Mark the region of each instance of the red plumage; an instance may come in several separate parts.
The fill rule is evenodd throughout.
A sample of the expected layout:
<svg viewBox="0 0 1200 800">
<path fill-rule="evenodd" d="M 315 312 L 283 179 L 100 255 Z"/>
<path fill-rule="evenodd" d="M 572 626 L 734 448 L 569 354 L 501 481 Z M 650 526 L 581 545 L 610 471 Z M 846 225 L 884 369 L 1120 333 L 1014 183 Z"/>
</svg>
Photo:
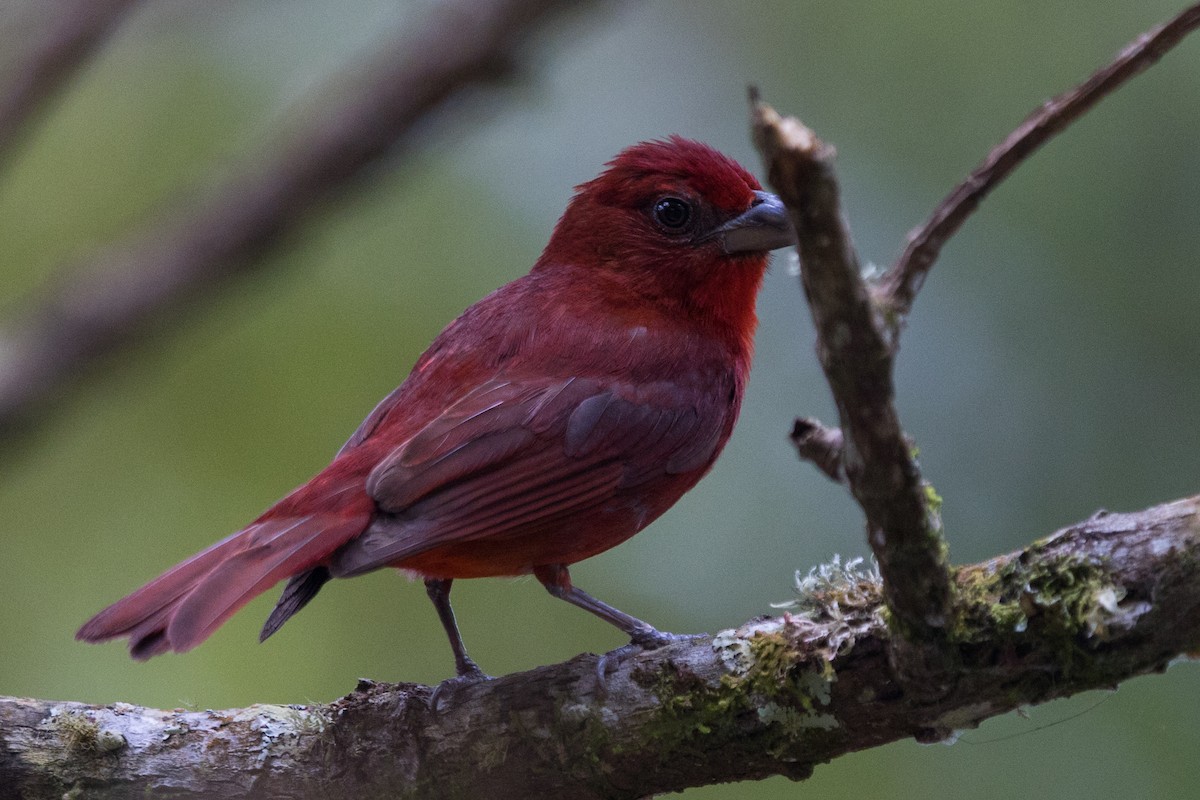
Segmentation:
<svg viewBox="0 0 1200 800">
<path fill-rule="evenodd" d="M 192 649 L 249 600 L 286 577 L 290 582 L 263 630 L 263 639 L 307 603 L 325 581 L 391 566 L 423 575 L 452 642 L 459 675 L 479 674 L 459 640 L 447 598 L 451 579 L 534 573 L 555 594 L 616 624 L 642 645 L 658 644 L 667 636 L 571 587 L 566 566 L 617 545 L 660 516 L 706 473 L 733 431 L 750 367 L 755 299 L 771 249 L 792 241 L 782 206 L 735 162 L 700 143 L 674 137 L 633 146 L 619 155 L 598 178 L 580 186 L 531 272 L 473 305 L 440 334 L 401 385 L 371 413 L 329 466 L 244 529 L 179 565 L 100 613 L 82 627 L 77 637 L 91 642 L 128 636 L 134 658 Z"/>
</svg>

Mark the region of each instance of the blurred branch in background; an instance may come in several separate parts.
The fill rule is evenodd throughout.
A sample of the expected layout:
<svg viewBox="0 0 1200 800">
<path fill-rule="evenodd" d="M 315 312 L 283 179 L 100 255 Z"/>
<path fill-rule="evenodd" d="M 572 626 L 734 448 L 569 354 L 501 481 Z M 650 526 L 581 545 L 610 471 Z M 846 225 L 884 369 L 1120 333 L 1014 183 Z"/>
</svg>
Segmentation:
<svg viewBox="0 0 1200 800">
<path fill-rule="evenodd" d="M 60 402 L 62 393 L 86 375 L 96 359 L 133 342 L 153 324 L 169 319 L 173 310 L 226 284 L 230 277 L 264 263 L 253 259 L 301 221 L 305 212 L 340 189 L 385 154 L 413 144 L 418 124 L 469 88 L 513 78 L 520 70 L 530 38 L 563 12 L 582 6 L 565 0 L 445 0 L 431 8 L 420 22 L 386 45 L 358 69 L 337 76 L 299 106 L 305 114 L 296 129 L 278 133 L 266 149 L 249 157 L 223 181 L 180 201 L 150 225 L 79 264 L 63 268 L 17 318 L 7 321 L 0 336 L 0 443 L 25 434 Z"/>
<path fill-rule="evenodd" d="M 51 0 L 33 4 L 8 23 L 4 44 L 8 54 L 0 76 L 0 163 L 4 160 L 22 132 L 36 113 L 106 41 L 125 15 L 139 0 Z"/>
</svg>

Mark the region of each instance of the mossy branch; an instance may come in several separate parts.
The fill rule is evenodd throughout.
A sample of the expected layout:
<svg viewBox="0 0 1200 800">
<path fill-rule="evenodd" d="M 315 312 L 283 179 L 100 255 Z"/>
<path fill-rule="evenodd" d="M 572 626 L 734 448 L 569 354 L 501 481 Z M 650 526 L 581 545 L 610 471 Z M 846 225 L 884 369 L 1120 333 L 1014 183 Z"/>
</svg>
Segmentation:
<svg viewBox="0 0 1200 800">
<path fill-rule="evenodd" d="M 718 782 L 782 775 L 801 780 L 820 762 L 910 736 L 930 742 L 1022 706 L 1116 684 L 1139 674 L 1164 670 L 1172 660 L 1200 650 L 1200 495 L 1132 514 L 1098 514 L 1021 551 L 956 570 L 954 579 L 964 610 L 948 633 L 962 666 L 939 698 L 905 690 L 889 661 L 889 633 L 877 578 L 836 564 L 813 573 L 787 614 L 651 652 L 612 655 L 601 682 L 594 654 L 488 682 L 447 689 L 436 712 L 429 709 L 430 686 L 362 683 L 351 695 L 324 706 L 259 706 L 227 711 L 165 711 L 120 704 L 102 706 L 0 698 L 0 796 L 33 799 L 84 796 L 109 800 L 137 797 L 310 798 L 633 798 Z"/>
</svg>

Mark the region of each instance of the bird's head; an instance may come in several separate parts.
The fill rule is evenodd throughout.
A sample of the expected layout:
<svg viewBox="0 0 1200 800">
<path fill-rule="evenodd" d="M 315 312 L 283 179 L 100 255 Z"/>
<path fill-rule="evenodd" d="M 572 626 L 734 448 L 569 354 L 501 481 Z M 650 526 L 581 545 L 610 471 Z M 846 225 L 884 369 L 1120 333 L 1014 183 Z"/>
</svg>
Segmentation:
<svg viewBox="0 0 1200 800">
<path fill-rule="evenodd" d="M 795 235 L 783 204 L 737 162 L 702 143 L 674 136 L 667 139 L 640 143 L 621 152 L 598 177 L 578 187 L 535 269 L 587 269 L 590 281 L 619 283 L 646 302 L 665 304 L 682 310 L 689 316 L 730 329 L 741 339 L 749 338 L 755 326 L 754 302 L 771 250 L 795 243 Z"/>
</svg>

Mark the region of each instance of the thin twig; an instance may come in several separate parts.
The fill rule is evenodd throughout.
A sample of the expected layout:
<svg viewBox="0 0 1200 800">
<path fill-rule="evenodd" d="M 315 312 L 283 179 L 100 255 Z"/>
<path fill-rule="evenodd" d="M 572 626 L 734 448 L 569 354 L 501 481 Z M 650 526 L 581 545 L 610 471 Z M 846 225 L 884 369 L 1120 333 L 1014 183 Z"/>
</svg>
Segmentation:
<svg viewBox="0 0 1200 800">
<path fill-rule="evenodd" d="M 231 173 L 229 180 L 174 210 L 143 231 L 77 267 L 62 270 L 59 277 L 0 338 L 0 440 L 19 434 L 99 357 L 135 340 L 146 328 L 194 296 L 215 290 L 232 276 L 263 264 L 250 260 L 291 229 L 314 204 L 326 199 L 385 154 L 412 143 L 419 123 L 468 87 L 512 77 L 529 37 L 557 15 L 581 6 L 564 0 L 444 0 L 399 40 L 388 43 L 356 76 L 340 75 L 326 88 L 299 105 L 309 111 L 299 131 L 276 137 L 275 143 Z"/>
<path fill-rule="evenodd" d="M 993 149 L 979 166 L 940 203 L 926 222 L 908 234 L 906 248 L 895 264 L 881 280 L 877 288 L 879 299 L 888 309 L 893 323 L 900 324 L 910 311 L 916 295 L 944 245 L 958 230 L 992 190 L 1042 145 L 1067 127 L 1127 81 L 1150 67 L 1200 25 L 1200 3 L 1188 8 L 1169 21 L 1141 35 L 1130 44 L 1107 66 L 1096 72 L 1080 85 L 1046 102 L 1032 113 L 1000 144 Z"/>
<path fill-rule="evenodd" d="M 846 479 L 843 461 L 844 437 L 840 429 L 827 427 L 814 418 L 797 418 L 790 436 L 799 456 L 813 464 L 835 483 L 845 483 Z"/>
<path fill-rule="evenodd" d="M 0 84 L 0 160 L 6 156 L 31 116 L 44 104 L 107 39 L 137 0 L 58 0 L 58 2 L 41 2 L 27 10 L 27 17 L 9 21 L 8 36 L 15 38 L 18 34 L 14 27 L 30 28 L 25 44 L 18 46 L 19 54 L 6 64 Z M 5 45 L 12 47 L 14 42 L 6 40 Z"/>
<path fill-rule="evenodd" d="M 839 411 L 844 442 L 840 460 L 851 491 L 866 515 L 869 542 L 883 575 L 885 598 L 902 630 L 917 640 L 937 637 L 949 620 L 952 604 L 947 555 L 937 514 L 895 410 L 892 371 L 893 350 L 861 271 L 841 210 L 838 187 L 832 165 L 834 153 L 797 119 L 783 118 L 751 92 L 754 139 L 767 167 L 769 180 L 788 208 L 798 236 L 802 280 L 817 332 L 817 351 Z"/>
</svg>

